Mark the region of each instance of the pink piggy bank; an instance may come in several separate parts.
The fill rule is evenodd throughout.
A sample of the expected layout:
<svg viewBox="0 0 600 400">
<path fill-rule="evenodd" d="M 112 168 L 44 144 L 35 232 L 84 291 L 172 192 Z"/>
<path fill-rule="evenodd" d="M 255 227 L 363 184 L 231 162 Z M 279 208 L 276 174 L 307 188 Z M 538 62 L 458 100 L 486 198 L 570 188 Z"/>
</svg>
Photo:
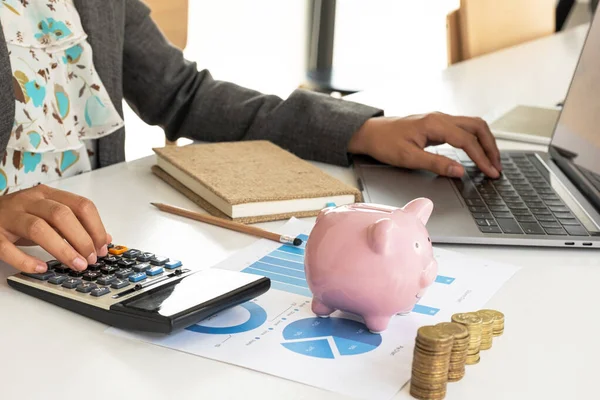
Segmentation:
<svg viewBox="0 0 600 400">
<path fill-rule="evenodd" d="M 376 333 L 384 331 L 395 314 L 410 312 L 427 287 L 434 281 L 438 269 L 429 235 L 425 226 L 433 210 L 433 203 L 430 199 L 419 198 L 400 208 L 371 204 L 356 204 L 325 209 L 320 212 L 306 245 L 305 256 L 305 268 L 307 283 L 313 294 L 312 311 L 320 317 L 326 317 L 336 310 L 340 310 L 361 316 L 370 331 Z"/>
</svg>

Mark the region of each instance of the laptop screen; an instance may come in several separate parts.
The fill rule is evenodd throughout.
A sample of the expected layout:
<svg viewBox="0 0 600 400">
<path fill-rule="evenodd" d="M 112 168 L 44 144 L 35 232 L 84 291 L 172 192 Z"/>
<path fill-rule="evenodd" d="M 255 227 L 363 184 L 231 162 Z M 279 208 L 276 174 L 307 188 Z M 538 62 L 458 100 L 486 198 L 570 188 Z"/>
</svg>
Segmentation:
<svg viewBox="0 0 600 400">
<path fill-rule="evenodd" d="M 600 175 L 600 19 L 600 13 L 597 12 L 590 28 L 561 113 L 555 130 L 551 145 L 558 153 L 572 162 L 584 175 L 593 180 L 595 174 Z"/>
</svg>

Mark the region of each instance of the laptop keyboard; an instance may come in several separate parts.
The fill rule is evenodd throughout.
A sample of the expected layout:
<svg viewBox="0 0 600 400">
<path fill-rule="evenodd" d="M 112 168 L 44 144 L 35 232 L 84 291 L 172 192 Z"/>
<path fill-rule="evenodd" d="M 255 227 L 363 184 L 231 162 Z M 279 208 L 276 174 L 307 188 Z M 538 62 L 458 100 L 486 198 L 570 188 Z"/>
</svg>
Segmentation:
<svg viewBox="0 0 600 400">
<path fill-rule="evenodd" d="M 502 155 L 503 172 L 499 179 L 492 179 L 485 176 L 469 158 L 467 154 L 460 150 L 439 151 L 439 154 L 452 158 L 464 165 L 466 173 L 463 178 L 453 180 L 466 203 L 480 231 L 488 234 L 534 235 L 590 236 L 588 232 L 553 189 L 546 178 L 536 166 L 537 162 L 534 155 L 518 153 Z"/>
</svg>

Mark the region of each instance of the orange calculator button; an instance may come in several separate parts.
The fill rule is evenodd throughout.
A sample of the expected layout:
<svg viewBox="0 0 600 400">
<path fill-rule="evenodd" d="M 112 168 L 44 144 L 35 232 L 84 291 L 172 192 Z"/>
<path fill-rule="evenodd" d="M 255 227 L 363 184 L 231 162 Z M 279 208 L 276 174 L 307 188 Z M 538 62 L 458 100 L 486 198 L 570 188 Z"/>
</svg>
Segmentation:
<svg viewBox="0 0 600 400">
<path fill-rule="evenodd" d="M 113 255 L 120 255 L 127 251 L 128 249 L 127 247 L 118 245 L 109 249 L 109 253 Z"/>
</svg>

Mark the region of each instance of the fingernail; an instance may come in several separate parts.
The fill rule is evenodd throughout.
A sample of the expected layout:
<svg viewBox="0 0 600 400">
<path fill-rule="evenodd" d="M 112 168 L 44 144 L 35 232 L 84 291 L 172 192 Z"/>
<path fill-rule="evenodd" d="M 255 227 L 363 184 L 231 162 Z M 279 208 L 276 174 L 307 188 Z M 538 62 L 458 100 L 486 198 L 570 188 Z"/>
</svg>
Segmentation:
<svg viewBox="0 0 600 400">
<path fill-rule="evenodd" d="M 40 273 L 42 273 L 46 271 L 47 269 L 47 265 L 45 264 L 38 264 L 35 269 L 35 272 Z"/>
<path fill-rule="evenodd" d="M 104 245 L 98 252 L 98 256 L 103 257 L 107 256 L 108 252 L 108 250 L 107 245 Z"/>
<path fill-rule="evenodd" d="M 494 177 L 499 177 L 500 173 L 498 171 L 495 167 L 491 166 L 491 170 L 493 178 Z"/>
<path fill-rule="evenodd" d="M 97 262 L 97 257 L 95 252 L 92 252 L 87 258 L 87 265 L 93 264 Z"/>
<path fill-rule="evenodd" d="M 448 176 L 457 178 L 462 176 L 462 168 L 458 166 L 454 165 L 450 165 L 450 166 L 448 169 Z"/>
<path fill-rule="evenodd" d="M 87 268 L 88 264 L 83 258 L 79 257 L 77 257 L 73 262 L 74 267 L 78 269 L 79 270 L 83 270 Z"/>
</svg>

